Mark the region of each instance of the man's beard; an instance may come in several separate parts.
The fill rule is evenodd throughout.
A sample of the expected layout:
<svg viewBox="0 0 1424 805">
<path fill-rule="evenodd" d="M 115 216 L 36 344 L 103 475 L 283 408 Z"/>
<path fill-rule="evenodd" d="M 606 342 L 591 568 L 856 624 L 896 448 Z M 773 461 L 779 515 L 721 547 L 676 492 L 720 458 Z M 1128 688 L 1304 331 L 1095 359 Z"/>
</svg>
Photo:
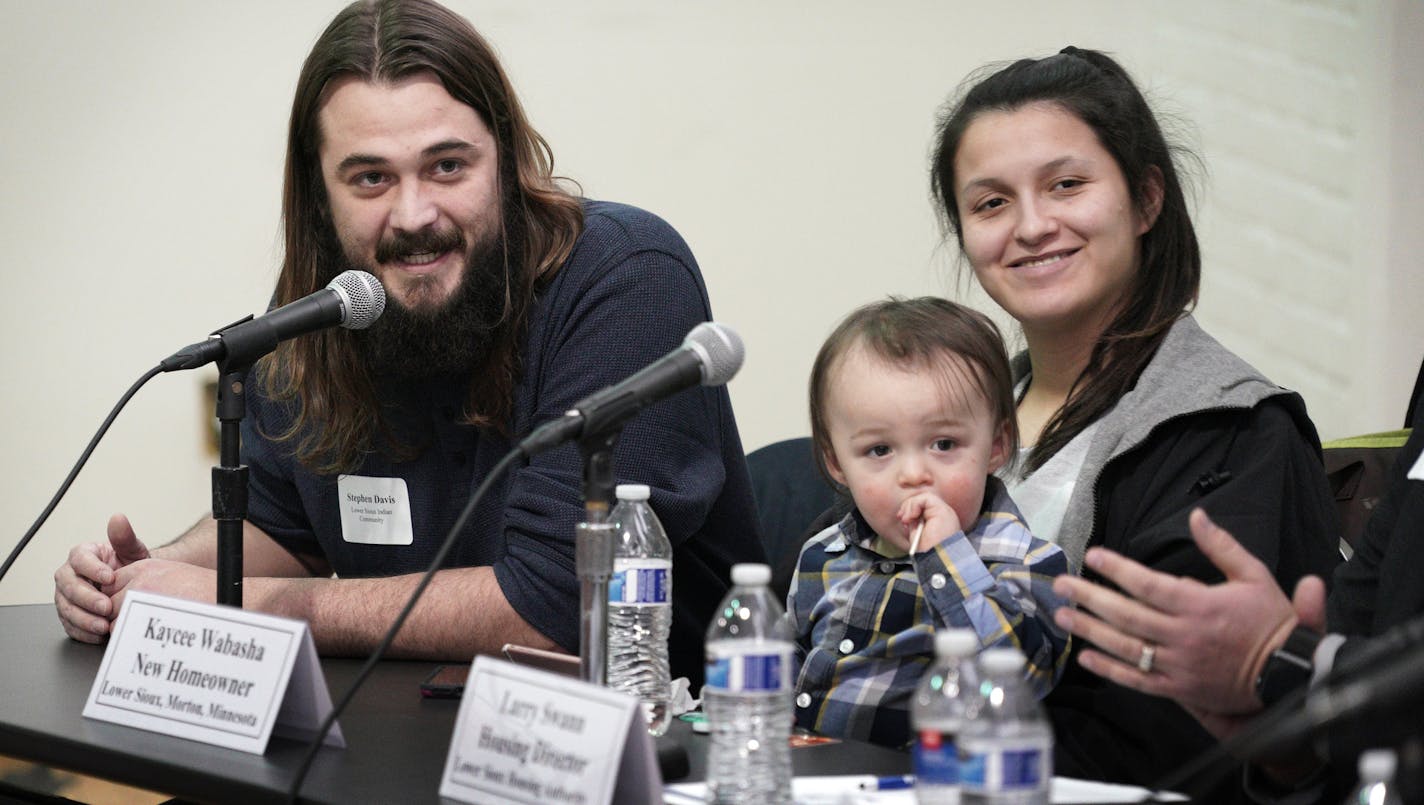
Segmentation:
<svg viewBox="0 0 1424 805">
<path fill-rule="evenodd" d="M 478 242 L 468 258 L 457 286 L 448 299 L 431 309 L 410 309 L 391 296 L 383 314 L 369 329 L 353 333 L 359 356 L 374 376 L 404 380 L 459 373 L 468 374 L 482 366 L 497 347 L 505 317 L 504 303 L 508 292 L 505 236 L 497 234 Z M 427 232 L 387 239 L 377 247 L 377 261 L 386 262 L 398 256 L 422 252 L 464 251 L 466 241 L 459 229 L 444 233 Z"/>
</svg>

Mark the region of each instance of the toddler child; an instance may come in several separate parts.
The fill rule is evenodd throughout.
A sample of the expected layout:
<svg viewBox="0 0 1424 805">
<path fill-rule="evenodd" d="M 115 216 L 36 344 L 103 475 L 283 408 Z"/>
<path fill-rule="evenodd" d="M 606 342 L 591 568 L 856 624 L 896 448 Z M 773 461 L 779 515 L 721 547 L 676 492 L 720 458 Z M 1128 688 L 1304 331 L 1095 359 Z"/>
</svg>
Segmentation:
<svg viewBox="0 0 1424 805">
<path fill-rule="evenodd" d="M 994 472 L 1016 455 L 1017 435 L 1011 371 L 998 329 L 985 315 L 941 298 L 883 300 L 856 310 L 842 322 L 819 351 L 809 382 L 812 436 L 820 469 L 854 501 L 853 511 L 803 545 L 786 607 L 797 637 L 798 678 L 795 713 L 798 725 L 822 734 L 900 747 L 910 740 L 909 709 L 914 688 L 933 658 L 934 630 L 958 627 L 974 629 L 983 647 L 1008 646 L 1023 650 L 1030 686 L 1042 698 L 1062 674 L 1070 637 L 1053 623 L 1053 610 L 1066 603 L 1051 591 L 1052 579 L 1068 570 L 1065 556 L 1056 546 L 1033 537 Z"/>
</svg>

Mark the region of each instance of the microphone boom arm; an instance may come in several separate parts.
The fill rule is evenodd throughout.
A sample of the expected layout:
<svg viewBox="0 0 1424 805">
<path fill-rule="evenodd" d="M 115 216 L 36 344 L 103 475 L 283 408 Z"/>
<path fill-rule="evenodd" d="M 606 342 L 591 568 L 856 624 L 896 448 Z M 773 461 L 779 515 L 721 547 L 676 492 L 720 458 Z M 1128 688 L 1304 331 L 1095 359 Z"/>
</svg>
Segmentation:
<svg viewBox="0 0 1424 805">
<path fill-rule="evenodd" d="M 613 570 L 614 534 L 615 525 L 608 520 L 615 496 L 616 484 L 612 453 L 621 433 L 620 427 L 612 427 L 600 432 L 587 434 L 578 442 L 583 458 L 583 493 L 586 520 L 576 526 L 575 547 L 576 573 L 580 582 L 580 654 L 582 679 L 601 686 L 607 683 L 607 642 L 608 588 Z"/>
</svg>

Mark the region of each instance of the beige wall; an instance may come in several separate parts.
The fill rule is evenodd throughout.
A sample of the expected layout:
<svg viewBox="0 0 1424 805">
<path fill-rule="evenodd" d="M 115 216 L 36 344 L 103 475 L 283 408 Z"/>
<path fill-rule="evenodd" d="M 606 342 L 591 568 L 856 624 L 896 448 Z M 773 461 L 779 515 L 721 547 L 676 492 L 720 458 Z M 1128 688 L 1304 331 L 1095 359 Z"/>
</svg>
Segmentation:
<svg viewBox="0 0 1424 805">
<path fill-rule="evenodd" d="M 1282 383 L 1304 391 L 1325 436 L 1395 425 L 1419 354 L 1419 275 L 1407 262 L 1419 252 L 1420 121 L 1420 15 L 1413 0 L 1198 2 L 1022 2 L 1011 5 L 942 2 L 541 2 L 455 1 L 497 45 L 535 123 L 553 144 L 561 173 L 579 179 L 588 195 L 644 205 L 676 225 L 699 256 L 719 318 L 740 330 L 749 358 L 731 388 L 747 448 L 807 432 L 802 389 L 812 355 L 833 322 L 852 306 L 885 294 L 957 293 L 951 249 L 942 248 L 928 200 L 926 166 L 935 110 L 965 74 L 986 61 L 1049 53 L 1068 43 L 1114 51 L 1168 109 L 1181 116 L 1211 171 L 1199 201 L 1208 262 L 1201 315 L 1211 329 Z M 0 267 L 0 366 L 4 420 L 0 427 L 0 549 L 8 551 L 46 502 L 114 401 L 148 366 L 212 329 L 264 306 L 275 273 L 281 155 L 286 113 L 300 60 L 340 2 L 130 0 L 120 3 L 0 1 Z M 166 540 L 208 507 L 209 458 L 201 445 L 211 414 L 199 395 L 204 373 L 159 376 L 133 400 L 47 526 L 0 586 L 0 604 L 49 600 L 51 574 L 71 543 L 100 538 L 107 514 L 122 510 L 154 541 Z M 1387 394 L 1367 394 L 1385 376 Z"/>
</svg>

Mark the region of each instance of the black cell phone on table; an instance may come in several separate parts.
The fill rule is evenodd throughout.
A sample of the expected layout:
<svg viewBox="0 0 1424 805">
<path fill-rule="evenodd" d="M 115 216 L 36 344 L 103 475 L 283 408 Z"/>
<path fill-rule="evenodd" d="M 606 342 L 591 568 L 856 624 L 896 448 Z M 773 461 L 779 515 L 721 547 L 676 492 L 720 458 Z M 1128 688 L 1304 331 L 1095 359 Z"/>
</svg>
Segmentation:
<svg viewBox="0 0 1424 805">
<path fill-rule="evenodd" d="M 580 676 L 580 658 L 576 656 L 527 647 L 515 644 L 506 644 L 501 648 L 505 658 L 518 664 L 549 671 L 576 678 Z M 429 698 L 457 699 L 461 697 L 470 669 L 470 665 L 440 665 L 419 685 L 422 696 Z"/>
<path fill-rule="evenodd" d="M 470 665 L 440 665 L 420 684 L 420 691 L 422 696 L 428 698 L 457 699 L 461 697 L 470 668 Z"/>
</svg>

